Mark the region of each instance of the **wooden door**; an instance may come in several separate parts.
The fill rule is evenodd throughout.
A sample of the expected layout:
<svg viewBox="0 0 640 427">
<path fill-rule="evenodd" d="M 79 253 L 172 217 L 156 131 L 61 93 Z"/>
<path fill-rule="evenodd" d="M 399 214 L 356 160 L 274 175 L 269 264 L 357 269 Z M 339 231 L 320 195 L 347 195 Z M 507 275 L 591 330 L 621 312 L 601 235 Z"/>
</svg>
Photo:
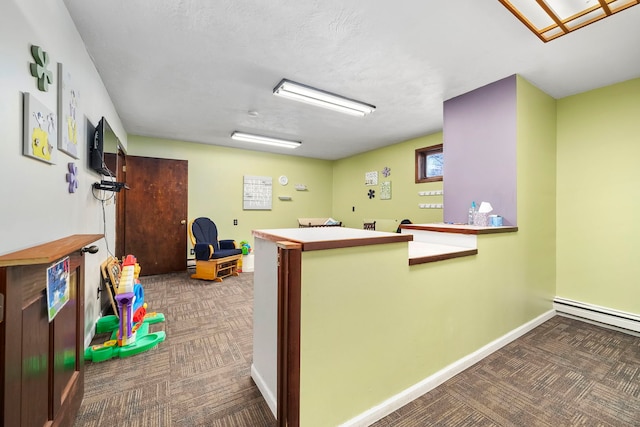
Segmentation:
<svg viewBox="0 0 640 427">
<path fill-rule="evenodd" d="M 130 189 L 125 191 L 124 238 L 124 253 L 135 255 L 141 267 L 141 275 L 153 275 L 186 270 L 187 228 L 188 161 L 184 160 L 177 160 L 132 156 L 126 156 L 126 182 Z"/>
</svg>

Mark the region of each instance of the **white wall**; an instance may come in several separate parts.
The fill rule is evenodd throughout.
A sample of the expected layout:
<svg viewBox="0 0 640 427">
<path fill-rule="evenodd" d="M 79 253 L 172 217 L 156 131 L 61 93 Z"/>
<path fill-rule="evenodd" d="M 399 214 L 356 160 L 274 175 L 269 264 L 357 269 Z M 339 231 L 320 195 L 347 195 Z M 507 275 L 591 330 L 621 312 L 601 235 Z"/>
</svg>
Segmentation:
<svg viewBox="0 0 640 427">
<path fill-rule="evenodd" d="M 70 235 L 104 233 L 102 205 L 92 195 L 91 184 L 100 178 L 88 169 L 84 125 L 79 134 L 81 140 L 78 160 L 61 152 L 57 153 L 56 165 L 51 165 L 22 155 L 23 121 L 23 92 L 28 92 L 53 111 L 57 113 L 57 63 L 61 62 L 71 72 L 74 84 L 80 92 L 80 118 L 86 117 L 95 125 L 102 115 L 106 117 L 126 147 L 126 134 L 107 92 L 91 60 L 62 0 L 1 0 L 0 6 L 0 255 Z M 99 280 L 99 265 L 107 256 L 105 240 L 101 239 L 98 243 L 101 252 L 86 257 L 85 294 L 86 298 L 85 337 L 89 337 L 99 313 L 99 302 L 96 297 Z M 35 77 L 30 75 L 29 64 L 33 61 L 30 51 L 31 44 L 41 46 L 50 56 L 49 70 L 53 71 L 54 83 L 47 92 L 38 91 Z M 68 162 L 75 162 L 79 172 L 79 187 L 74 194 L 69 193 L 66 178 Z M 114 204 L 106 206 L 107 233 L 111 250 L 114 246 Z"/>
<path fill-rule="evenodd" d="M 277 335 L 278 325 L 277 317 L 278 293 L 277 283 L 278 279 L 278 248 L 275 242 L 255 237 L 255 253 L 260 255 L 255 258 L 254 280 L 253 331 L 253 357 L 251 369 L 252 377 L 273 413 L 277 417 L 277 347 L 278 339 Z"/>
</svg>

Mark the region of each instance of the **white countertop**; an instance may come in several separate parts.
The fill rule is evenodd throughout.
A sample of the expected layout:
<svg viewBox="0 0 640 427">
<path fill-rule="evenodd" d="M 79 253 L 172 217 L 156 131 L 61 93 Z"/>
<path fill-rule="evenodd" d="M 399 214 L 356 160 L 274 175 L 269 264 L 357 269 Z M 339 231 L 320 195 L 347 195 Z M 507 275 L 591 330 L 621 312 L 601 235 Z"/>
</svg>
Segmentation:
<svg viewBox="0 0 640 427">
<path fill-rule="evenodd" d="M 414 265 L 454 258 L 474 255 L 478 253 L 477 248 L 468 248 L 459 246 L 442 244 L 411 241 L 409 244 L 409 265 Z"/>
<path fill-rule="evenodd" d="M 343 227 L 322 227 L 314 228 L 310 228 L 259 229 L 252 232 L 255 237 L 273 241 L 289 241 L 299 243 L 303 246 L 303 250 L 314 250 L 379 244 L 383 244 L 399 242 L 407 242 L 413 240 L 413 235 L 374 231 Z"/>
</svg>

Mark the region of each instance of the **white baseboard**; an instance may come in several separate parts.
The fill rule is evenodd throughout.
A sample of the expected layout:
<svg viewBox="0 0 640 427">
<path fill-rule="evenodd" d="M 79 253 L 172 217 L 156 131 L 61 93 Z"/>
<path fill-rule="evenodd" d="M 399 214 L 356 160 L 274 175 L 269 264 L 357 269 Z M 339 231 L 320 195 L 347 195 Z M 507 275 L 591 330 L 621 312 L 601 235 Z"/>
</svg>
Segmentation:
<svg viewBox="0 0 640 427">
<path fill-rule="evenodd" d="M 340 427 L 361 427 L 368 426 L 426 393 L 473 365 L 482 359 L 543 323 L 550 319 L 556 314 L 554 309 L 549 311 L 513 330 L 476 351 L 462 358 L 416 384 L 395 395 L 378 405 L 343 423 Z"/>
<path fill-rule="evenodd" d="M 86 349 L 90 346 L 91 342 L 95 335 L 96 327 L 98 319 L 95 319 L 93 324 L 91 326 L 90 330 L 89 335 L 85 336 L 84 341 L 84 348 Z"/>
<path fill-rule="evenodd" d="M 633 333 L 634 336 L 640 334 L 640 316 L 636 314 L 617 310 L 560 297 L 554 297 L 554 308 L 558 314 L 606 327 L 627 333 Z"/>
<path fill-rule="evenodd" d="M 277 419 L 277 401 L 271 390 L 267 386 L 263 378 L 256 369 L 254 363 L 251 366 L 251 376 L 261 393 L 273 414 Z"/>
</svg>

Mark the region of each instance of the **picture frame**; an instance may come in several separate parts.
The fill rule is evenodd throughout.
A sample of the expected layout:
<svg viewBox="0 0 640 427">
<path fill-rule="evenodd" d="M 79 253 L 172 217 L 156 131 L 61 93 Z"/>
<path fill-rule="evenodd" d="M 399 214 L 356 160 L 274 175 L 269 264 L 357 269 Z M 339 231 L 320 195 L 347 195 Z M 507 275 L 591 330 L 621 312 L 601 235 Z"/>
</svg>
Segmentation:
<svg viewBox="0 0 640 427">
<path fill-rule="evenodd" d="M 391 185 L 391 181 L 383 181 L 382 183 L 381 181 L 380 196 L 380 200 L 391 200 L 392 196 Z"/>
<path fill-rule="evenodd" d="M 378 172 L 376 171 L 365 172 L 365 184 L 366 186 L 370 186 L 377 185 L 378 183 Z"/>
<path fill-rule="evenodd" d="M 70 72 L 66 70 L 62 63 L 58 63 L 58 149 L 75 159 L 79 159 L 79 143 L 82 139 L 78 137 L 82 135 L 81 125 L 82 123 L 79 106 L 80 102 L 80 94 L 74 83 Z"/>
<path fill-rule="evenodd" d="M 273 189 L 272 177 L 266 176 L 253 176 L 245 175 L 243 178 L 243 210 L 272 210 L 272 187 Z"/>
<path fill-rule="evenodd" d="M 23 134 L 23 155 L 51 164 L 55 164 L 57 152 L 57 123 L 56 114 L 48 108 L 30 93 L 25 92 L 23 101 L 24 105 L 23 118 L 24 131 Z"/>
</svg>

